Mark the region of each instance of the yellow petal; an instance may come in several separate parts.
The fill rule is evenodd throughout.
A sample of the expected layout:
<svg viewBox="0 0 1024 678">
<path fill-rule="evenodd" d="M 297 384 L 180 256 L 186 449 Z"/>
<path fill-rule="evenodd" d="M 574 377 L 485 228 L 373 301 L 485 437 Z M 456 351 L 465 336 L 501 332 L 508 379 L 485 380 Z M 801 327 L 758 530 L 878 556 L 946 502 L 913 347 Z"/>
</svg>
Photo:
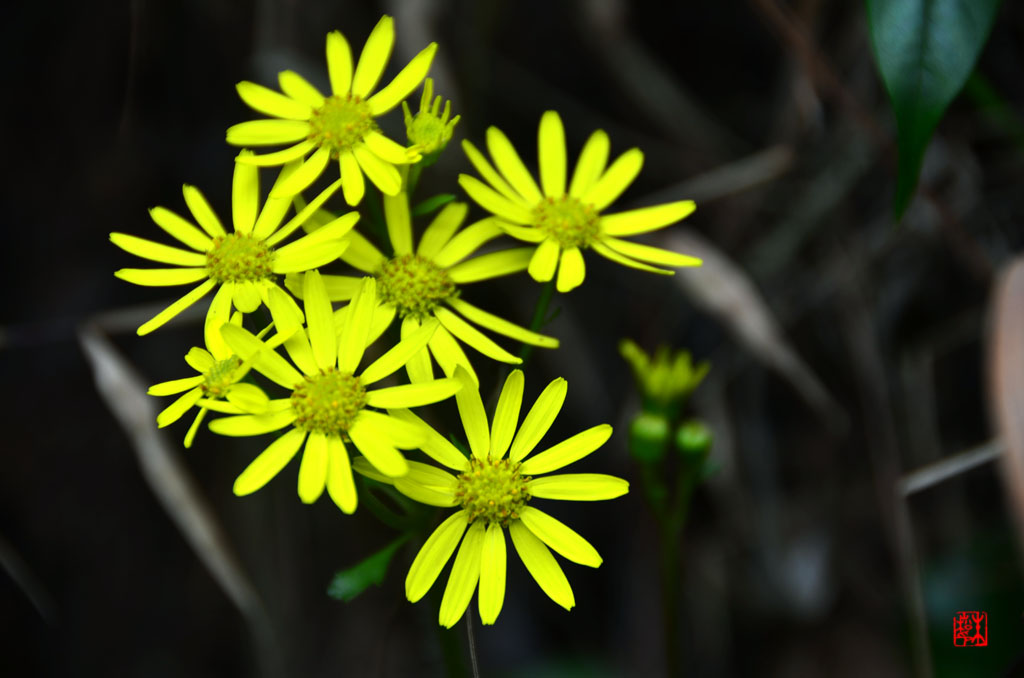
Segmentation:
<svg viewBox="0 0 1024 678">
<path fill-rule="evenodd" d="M 446 438 L 408 409 L 388 409 L 389 414 L 393 417 L 416 425 L 421 428 L 421 433 L 424 437 L 419 449 L 436 461 L 454 470 L 463 471 L 469 469 L 469 460 Z"/>
<path fill-rule="evenodd" d="M 538 136 L 538 152 L 540 176 L 544 194 L 550 197 L 560 197 L 565 194 L 566 186 L 566 146 L 564 128 L 559 115 L 554 111 L 546 111 L 541 118 Z"/>
<path fill-rule="evenodd" d="M 506 545 L 503 528 L 498 523 L 490 523 L 487 528 L 483 540 L 481 555 L 478 602 L 481 621 L 482 625 L 490 625 L 495 622 L 503 606 L 506 580 Z"/>
<path fill-rule="evenodd" d="M 351 206 L 358 205 L 365 193 L 365 187 L 363 173 L 355 157 L 351 151 L 345 151 L 340 155 L 339 160 L 340 174 L 342 181 L 343 192 L 346 202 Z"/>
<path fill-rule="evenodd" d="M 236 163 L 265 167 L 284 165 L 290 162 L 304 157 L 318 145 L 312 141 L 306 140 L 282 150 L 269 153 L 259 154 L 244 151 L 235 158 Z"/>
<path fill-rule="evenodd" d="M 560 246 L 557 241 L 552 238 L 547 238 L 538 245 L 533 254 L 527 269 L 531 277 L 538 282 L 547 282 L 553 278 L 559 261 Z"/>
<path fill-rule="evenodd" d="M 555 602 L 568 610 L 573 608 L 575 604 L 573 592 L 561 568 L 546 546 L 521 521 L 517 520 L 510 524 L 509 531 L 515 548 L 521 559 L 533 578 L 545 593 Z"/>
<path fill-rule="evenodd" d="M 225 236 L 226 232 L 223 226 L 203 194 L 195 187 L 188 185 L 183 185 L 183 195 L 186 203 L 200 227 L 212 237 Z"/>
<path fill-rule="evenodd" d="M 523 247 L 485 254 L 460 262 L 448 270 L 449 276 L 454 283 L 461 284 L 471 283 L 517 273 L 527 269 L 536 249 L 532 247 Z"/>
<path fill-rule="evenodd" d="M 489 455 L 490 459 L 500 459 L 508 449 L 518 424 L 524 389 L 524 376 L 522 371 L 517 369 L 512 371 L 506 379 L 496 405 L 491 433 Z"/>
<path fill-rule="evenodd" d="M 568 249 L 563 250 L 560 259 L 557 282 L 557 288 L 558 292 L 563 293 L 569 292 L 583 283 L 585 276 L 585 266 L 583 258 L 579 248 L 573 247 Z"/>
<path fill-rule="evenodd" d="M 434 257 L 434 263 L 443 268 L 447 268 L 461 261 L 471 254 L 484 244 L 502 235 L 502 230 L 499 226 L 499 219 L 491 217 L 483 219 L 472 224 L 453 237 Z"/>
<path fill-rule="evenodd" d="M 696 208 L 694 201 L 687 200 L 663 204 L 602 216 L 600 220 L 601 229 L 605 233 L 612 236 L 628 236 L 653 231 L 675 223 L 690 215 Z"/>
<path fill-rule="evenodd" d="M 482 207 L 498 216 L 517 224 L 531 224 L 533 217 L 531 211 L 522 202 L 514 202 L 498 193 L 470 175 L 460 174 L 458 180 L 460 185 L 470 197 Z"/>
<path fill-rule="evenodd" d="M 483 154 L 468 140 L 463 140 L 462 147 L 467 157 L 483 178 L 499 193 L 509 200 L 515 203 L 521 203 L 522 198 L 501 176 L 487 160 Z"/>
<path fill-rule="evenodd" d="M 255 110 L 270 116 L 290 120 L 308 120 L 312 115 L 312 108 L 307 104 L 295 100 L 256 83 L 245 81 L 241 81 L 235 86 L 239 95 L 245 103 Z"/>
<path fill-rule="evenodd" d="M 446 628 L 450 628 L 461 619 L 471 599 L 480 575 L 480 567 L 485 527 L 481 521 L 475 521 L 468 529 L 457 554 L 443 595 L 439 615 L 439 623 Z"/>
<path fill-rule="evenodd" d="M 490 446 L 490 437 L 486 415 L 478 386 L 464 368 L 456 368 L 455 379 L 462 383 L 462 388 L 456 393 L 456 397 L 458 409 L 472 454 L 478 459 L 487 459 Z"/>
<path fill-rule="evenodd" d="M 493 126 L 488 128 L 486 136 L 488 149 L 497 168 L 526 203 L 533 204 L 540 202 L 543 197 L 536 183 L 511 143 L 502 131 Z"/>
<path fill-rule="evenodd" d="M 278 73 L 278 81 L 283 93 L 295 101 L 301 102 L 312 108 L 320 108 L 324 103 L 324 97 L 317 88 L 296 72 L 289 70 Z"/>
<path fill-rule="evenodd" d="M 603 243 L 624 256 L 659 265 L 678 267 L 700 266 L 702 262 L 699 258 L 663 249 L 615 238 L 604 238 Z"/>
<path fill-rule="evenodd" d="M 306 432 L 296 428 L 284 434 L 272 443 L 239 475 L 234 484 L 233 491 L 238 497 L 250 494 L 262 488 L 288 464 L 298 451 L 306 437 Z"/>
<path fill-rule="evenodd" d="M 437 49 L 437 43 L 431 43 L 421 51 L 395 77 L 390 83 L 369 99 L 367 103 L 373 116 L 379 116 L 388 112 L 409 96 L 413 90 L 421 84 L 429 69 Z"/>
<path fill-rule="evenodd" d="M 199 388 L 195 388 L 185 393 L 177 399 L 160 413 L 157 418 L 157 424 L 159 428 L 165 427 L 175 422 L 202 398 L 204 392 Z"/>
<path fill-rule="evenodd" d="M 509 457 L 512 461 L 520 461 L 538 444 L 548 430 L 560 411 L 565 399 L 567 391 L 567 382 L 561 378 L 555 378 L 544 390 L 537 399 L 524 420 L 522 425 L 511 446 Z"/>
<path fill-rule="evenodd" d="M 313 431 L 309 435 L 301 461 L 298 477 L 298 494 L 302 502 L 306 504 L 312 504 L 321 496 L 325 488 L 328 468 L 327 441 L 324 433 Z"/>
<path fill-rule="evenodd" d="M 373 319 L 374 309 L 377 303 L 376 298 L 376 283 L 374 279 L 368 277 L 363 279 L 363 283 L 359 292 L 348 307 L 348 321 L 343 324 L 338 347 L 338 367 L 343 372 L 354 373 L 362 358 Z"/>
<path fill-rule="evenodd" d="M 165 264 L 189 267 L 206 267 L 206 255 L 201 253 L 188 251 L 154 242 L 149 240 L 121 233 L 111 233 L 109 237 L 112 243 L 131 254 Z"/>
<path fill-rule="evenodd" d="M 447 308 L 440 307 L 435 310 L 435 315 L 452 335 L 491 359 L 511 364 L 519 364 L 523 361 L 502 348 L 492 340 Z"/>
<path fill-rule="evenodd" d="M 490 330 L 524 343 L 547 348 L 556 348 L 560 345 L 558 339 L 532 332 L 472 305 L 460 298 L 453 298 L 445 302 L 467 319 Z"/>
<path fill-rule="evenodd" d="M 369 391 L 367 395 L 367 403 L 373 407 L 384 408 L 396 408 L 417 407 L 438 402 L 448 398 L 459 392 L 463 385 L 451 377 L 432 381 L 388 387 Z"/>
<path fill-rule="evenodd" d="M 330 150 L 325 147 L 321 147 L 315 152 L 297 169 L 284 181 L 276 183 L 270 194 L 271 198 L 284 198 L 294 196 L 307 188 L 322 174 L 330 159 Z"/>
<path fill-rule="evenodd" d="M 598 254 L 616 263 L 629 267 L 648 272 L 666 275 L 673 275 L 674 271 L 654 267 L 631 259 L 621 254 L 615 250 L 600 242 L 593 242 L 590 247 Z"/>
<path fill-rule="evenodd" d="M 394 44 L 394 29 L 392 16 L 383 16 L 373 30 L 367 39 L 356 66 L 352 84 L 352 93 L 365 99 L 377 84 L 389 60 Z"/>
<path fill-rule="evenodd" d="M 436 320 L 431 320 L 413 331 L 405 332 L 405 327 L 403 323 L 403 335 L 401 341 L 376 360 L 364 370 L 360 376 L 361 383 L 365 386 L 371 384 L 392 374 L 403 366 L 411 359 L 413 355 L 425 349 L 429 340 L 433 336 L 438 324 Z"/>
<path fill-rule="evenodd" d="M 521 521 L 531 532 L 552 549 L 564 557 L 576 563 L 592 567 L 598 567 L 602 563 L 602 559 L 593 546 L 577 533 L 560 521 L 532 506 L 525 506 L 521 512 L 520 517 Z"/>
<path fill-rule="evenodd" d="M 141 336 L 147 334 L 161 326 L 190 306 L 198 301 L 210 291 L 211 291 L 216 284 L 214 280 L 207 280 L 201 285 L 197 287 L 173 303 L 137 329 L 137 333 Z"/>
<path fill-rule="evenodd" d="M 175 213 L 160 206 L 152 208 L 149 212 L 151 219 L 161 228 L 170 235 L 198 252 L 205 252 L 212 247 L 212 240 L 195 226 Z"/>
<path fill-rule="evenodd" d="M 305 140 L 312 132 L 309 122 L 297 120 L 275 120 L 258 120 L 242 122 L 228 128 L 226 135 L 227 143 L 237 146 L 255 146 L 278 145 L 288 143 L 293 143 Z"/>
<path fill-rule="evenodd" d="M 383 195 L 383 203 L 386 226 L 392 247 L 396 256 L 412 254 L 412 228 L 408 196 L 405 192 L 401 192 L 394 196 Z"/>
<path fill-rule="evenodd" d="M 411 565 L 405 581 L 405 588 L 407 599 L 414 603 L 421 599 L 429 590 L 457 547 L 468 526 L 466 511 L 460 511 L 452 515 L 438 526 L 423 545 Z"/>
<path fill-rule="evenodd" d="M 402 179 L 400 174 L 393 164 L 382 159 L 372 152 L 364 143 L 353 148 L 353 153 L 361 169 L 366 176 L 385 195 L 397 195 L 402 188 Z"/>
<path fill-rule="evenodd" d="M 248 234 L 252 232 L 259 209 L 259 185 L 258 168 L 252 165 L 236 162 L 233 175 L 232 202 L 232 214 L 235 233 Z M 250 151 L 244 150 L 239 154 L 243 157 L 252 155 Z"/>
<path fill-rule="evenodd" d="M 628 482 L 620 478 L 604 474 L 583 473 L 579 474 L 564 474 L 534 478 L 526 484 L 533 497 L 558 500 L 588 501 L 608 500 L 627 494 L 629 486 Z"/>
<path fill-rule="evenodd" d="M 377 428 L 361 417 L 357 417 L 355 422 L 348 432 L 354 444 L 376 469 L 388 477 L 400 477 L 408 471 L 408 466 L 404 457 L 391 443 L 389 439 L 382 436 Z"/>
<path fill-rule="evenodd" d="M 331 435 L 327 437 L 328 453 L 328 473 L 326 483 L 329 496 L 344 513 L 351 514 L 357 509 L 357 494 L 354 483 L 348 453 L 341 438 L 336 435 Z"/>
<path fill-rule="evenodd" d="M 578 159 L 569 190 L 569 196 L 580 198 L 588 192 L 603 173 L 608 159 L 610 144 L 607 134 L 602 130 L 596 130 L 589 138 L 585 144 Z"/>
<path fill-rule="evenodd" d="M 321 370 L 328 370 L 335 366 L 337 358 L 337 343 L 332 306 L 319 272 L 314 270 L 305 273 L 304 296 L 305 313 L 311 348 L 317 364 Z"/>
<path fill-rule="evenodd" d="M 588 455 L 600 447 L 608 440 L 612 433 L 612 427 L 607 424 L 601 424 L 581 432 L 539 453 L 524 460 L 521 469 L 524 475 L 534 475 L 546 473 L 566 466 Z"/>
<path fill-rule="evenodd" d="M 353 66 L 351 50 L 347 41 L 339 31 L 332 31 L 327 35 L 326 56 L 333 95 L 343 96 L 349 93 L 351 88 Z"/>
<path fill-rule="evenodd" d="M 451 202 L 444 207 L 430 223 L 421 237 L 416 253 L 427 259 L 432 259 L 442 249 L 459 227 L 465 218 L 468 210 L 468 204 L 461 202 Z"/>
<path fill-rule="evenodd" d="M 635 179 L 639 173 L 643 163 L 643 153 L 635 148 L 627 151 L 617 158 L 603 175 L 591 187 L 580 199 L 583 203 L 592 203 L 595 210 L 599 212 L 616 200 Z"/>
</svg>

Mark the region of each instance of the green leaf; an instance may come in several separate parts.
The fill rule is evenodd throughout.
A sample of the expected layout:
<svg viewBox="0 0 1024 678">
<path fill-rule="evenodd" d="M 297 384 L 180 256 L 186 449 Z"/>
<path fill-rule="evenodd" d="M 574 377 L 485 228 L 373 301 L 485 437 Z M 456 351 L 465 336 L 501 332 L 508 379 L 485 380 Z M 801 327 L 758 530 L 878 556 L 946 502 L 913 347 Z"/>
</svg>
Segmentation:
<svg viewBox="0 0 1024 678">
<path fill-rule="evenodd" d="M 999 0 L 866 0 L 869 27 L 874 54 L 890 97 L 897 125 L 899 159 L 894 207 L 895 216 L 899 219 L 909 203 L 916 185 L 926 147 L 945 110 L 961 89 L 972 71 L 990 30 L 999 6 Z"/>
<path fill-rule="evenodd" d="M 347 602 L 351 601 L 361 594 L 371 585 L 380 585 L 385 578 L 389 564 L 399 547 L 409 538 L 410 534 L 405 534 L 394 540 L 387 546 L 361 561 L 354 566 L 337 572 L 330 583 L 327 592 L 330 597 Z"/>
<path fill-rule="evenodd" d="M 433 196 L 421 202 L 412 208 L 411 212 L 412 216 L 417 217 L 427 215 L 432 213 L 455 199 L 456 195 L 445 193 Z"/>
</svg>

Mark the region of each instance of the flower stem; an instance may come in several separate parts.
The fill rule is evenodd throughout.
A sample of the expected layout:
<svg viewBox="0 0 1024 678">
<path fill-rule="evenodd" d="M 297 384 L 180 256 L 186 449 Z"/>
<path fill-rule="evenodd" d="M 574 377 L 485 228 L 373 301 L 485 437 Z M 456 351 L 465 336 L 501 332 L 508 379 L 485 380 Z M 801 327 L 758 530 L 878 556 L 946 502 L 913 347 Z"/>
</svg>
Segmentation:
<svg viewBox="0 0 1024 678">
<path fill-rule="evenodd" d="M 529 328 L 531 332 L 537 333 L 545 324 L 549 306 L 555 290 L 555 286 L 556 282 L 554 276 L 552 279 L 545 283 L 537 302 L 532 320 Z M 529 344 L 523 343 L 519 353 L 519 356 L 524 365 L 530 356 L 534 347 Z"/>
<path fill-rule="evenodd" d="M 466 609 L 465 619 L 467 632 L 467 637 L 471 666 L 471 670 L 473 678 L 480 678 L 479 668 L 477 656 L 475 638 L 473 629 L 472 610 L 471 606 Z"/>
</svg>

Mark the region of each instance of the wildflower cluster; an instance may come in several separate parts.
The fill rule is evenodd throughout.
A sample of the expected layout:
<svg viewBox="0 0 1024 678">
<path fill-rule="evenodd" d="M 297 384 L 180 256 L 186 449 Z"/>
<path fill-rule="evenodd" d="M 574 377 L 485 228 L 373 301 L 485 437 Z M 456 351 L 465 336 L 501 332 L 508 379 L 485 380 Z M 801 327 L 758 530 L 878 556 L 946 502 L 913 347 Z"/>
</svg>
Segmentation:
<svg viewBox="0 0 1024 678">
<path fill-rule="evenodd" d="M 509 373 L 490 419 L 484 409 L 479 375 L 465 348 L 508 366 L 523 363 L 506 342 L 557 350 L 559 341 L 466 301 L 461 293 L 467 285 L 522 272 L 565 293 L 584 283 L 587 250 L 631 268 L 665 274 L 673 267 L 700 265 L 697 259 L 624 239 L 673 224 L 694 211 L 690 200 L 613 213 L 607 210 L 639 174 L 644 155 L 632 148 L 608 164 L 610 142 L 604 131 L 593 132 L 570 174 L 562 119 L 553 110 L 542 115 L 538 137 L 539 185 L 506 136 L 494 126 L 485 132 L 488 157 L 467 140 L 461 146 L 479 176 L 460 174 L 458 184 L 483 211 L 467 224 L 471 207 L 439 196 L 414 209 L 411 202 L 420 174 L 446 149 L 460 120 L 426 77 L 438 45 L 428 44 L 387 85 L 379 86 L 395 42 L 393 20 L 385 15 L 371 32 L 357 61 L 341 32 L 327 34 L 326 60 L 331 92 L 323 93 L 294 71 L 280 72 L 276 89 L 243 80 L 236 89 L 243 102 L 263 117 L 228 127 L 227 143 L 242 147 L 233 166 L 230 231 L 196 187 L 183 187 L 189 218 L 159 206 L 149 212 L 154 223 L 180 244 L 172 246 L 122 233 L 110 234 L 114 245 L 162 267 L 121 269 L 114 274 L 134 285 L 193 287 L 137 330 L 141 336 L 157 329 L 189 306 L 207 302 L 203 348 L 191 348 L 184 360 L 198 374 L 152 386 L 152 396 L 180 395 L 158 415 L 157 426 L 169 426 L 195 407 L 198 411 L 184 439 L 189 448 L 208 412 L 224 415 L 208 423 L 214 434 L 243 437 L 279 433 L 238 476 L 232 490 L 241 497 L 261 489 L 299 455 L 297 495 L 310 504 L 326 493 L 345 514 L 356 511 L 360 494 L 353 471 L 425 505 L 455 509 L 426 540 L 407 573 L 406 594 L 413 603 L 423 597 L 457 550 L 440 609 L 440 624 L 451 627 L 462 615 L 477 590 L 482 622 L 494 623 L 504 602 L 507 530 L 517 553 L 543 591 L 566 610 L 575 605 L 572 589 L 551 551 L 579 564 L 597 567 L 602 559 L 585 539 L 536 505 L 536 500 L 604 501 L 627 493 L 626 480 L 596 473 L 552 473 L 594 452 L 611 437 L 612 427 L 602 423 L 535 453 L 567 398 L 565 379 L 552 380 L 520 422 L 525 380 L 522 369 Z M 443 435 L 413 411 L 454 397 L 464 430 Z M 402 105 L 408 139 L 390 139 L 377 120 Z M 423 84 L 418 113 L 413 114 L 406 100 Z M 276 172 L 264 198 L 259 174 Z M 414 215 L 430 219 L 418 238 Z M 493 248 L 510 237 L 524 245 Z M 466 440 L 465 453 L 451 440 Z M 345 208 L 328 207 L 342 197 Z M 255 147 L 277 147 L 258 155 Z"/>
</svg>

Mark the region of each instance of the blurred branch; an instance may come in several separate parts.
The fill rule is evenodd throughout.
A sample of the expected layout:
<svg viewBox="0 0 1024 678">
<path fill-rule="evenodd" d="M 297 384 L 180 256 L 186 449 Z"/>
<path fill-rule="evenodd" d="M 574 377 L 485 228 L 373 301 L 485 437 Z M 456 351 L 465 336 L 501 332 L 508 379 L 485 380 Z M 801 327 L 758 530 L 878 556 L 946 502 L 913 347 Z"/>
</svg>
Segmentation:
<svg viewBox="0 0 1024 678">
<path fill-rule="evenodd" d="M 991 304 L 992 320 L 991 334 L 987 346 L 989 405 L 995 426 L 1006 447 L 1000 468 L 1008 502 L 1018 531 L 1018 545 L 1024 547 L 1024 350 L 1024 256 L 1018 256 L 1004 270 L 994 290 Z"/>
<path fill-rule="evenodd" d="M 930 487 L 998 458 L 1006 449 L 1001 440 L 993 440 L 955 455 L 946 457 L 939 461 L 925 466 L 903 475 L 898 484 L 900 494 L 907 496 Z"/>
<path fill-rule="evenodd" d="M 673 278 L 694 304 L 711 314 L 728 329 L 758 360 L 778 372 L 791 383 L 809 405 L 820 415 L 832 431 L 843 431 L 848 425 L 847 416 L 814 373 L 787 341 L 774 315 L 748 275 L 724 253 L 690 229 L 674 228 L 665 238 L 663 243 L 668 249 L 699 257 L 704 262 L 702 267 L 693 271 L 684 270 L 677 273 Z"/>
<path fill-rule="evenodd" d="M 52 625 L 56 623 L 56 606 L 50 593 L 24 560 L 7 540 L 0 535 L 0 564 L 14 582 L 22 591 L 44 621 Z"/>
<path fill-rule="evenodd" d="M 258 664 L 267 675 L 280 675 L 280 652 L 263 604 L 229 544 L 213 513 L 167 438 L 156 426 L 156 408 L 141 377 L 110 341 L 99 323 L 93 320 L 79 330 L 79 343 L 93 370 L 97 390 L 131 441 L 144 477 L 162 505 L 197 555 L 246 620 L 254 637 L 255 646 L 260 655 Z M 110 313 L 107 318 L 119 327 L 126 323 Z M 135 327 L 133 316 L 127 325 Z"/>
<path fill-rule="evenodd" d="M 708 171 L 645 197 L 645 202 L 651 204 L 686 199 L 695 200 L 698 205 L 746 191 L 777 179 L 784 174 L 792 167 L 794 160 L 794 151 L 789 145 L 775 145 L 728 163 L 715 167 Z"/>
</svg>

